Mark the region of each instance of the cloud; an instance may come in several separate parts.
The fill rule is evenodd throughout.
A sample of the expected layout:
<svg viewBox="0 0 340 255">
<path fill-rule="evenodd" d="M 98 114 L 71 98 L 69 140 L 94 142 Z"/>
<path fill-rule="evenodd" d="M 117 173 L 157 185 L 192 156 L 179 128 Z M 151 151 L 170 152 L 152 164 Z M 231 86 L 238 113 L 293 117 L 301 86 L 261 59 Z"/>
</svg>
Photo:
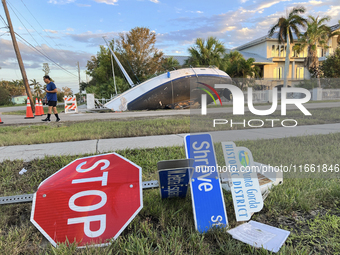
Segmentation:
<svg viewBox="0 0 340 255">
<path fill-rule="evenodd" d="M 53 33 L 54 34 L 58 34 L 58 31 L 54 30 L 46 29 L 43 30 L 46 32 Z"/>
<path fill-rule="evenodd" d="M 315 6 L 316 5 L 321 5 L 322 3 L 322 1 L 315 1 L 313 0 L 308 3 Z"/>
<path fill-rule="evenodd" d="M 110 40 L 113 38 L 119 37 L 117 32 L 102 32 L 94 33 L 90 31 L 88 31 L 88 32 L 80 34 L 69 34 L 65 35 L 65 37 L 69 37 L 74 41 L 83 43 L 87 45 L 87 47 L 97 47 L 100 45 L 104 45 L 105 43 L 104 39 L 103 41 L 103 36 L 107 36 L 106 40 Z"/>
<path fill-rule="evenodd" d="M 150 0 L 151 2 L 159 4 L 157 3 L 160 3 L 159 0 Z"/>
<path fill-rule="evenodd" d="M 102 3 L 110 5 L 117 5 L 115 4 L 119 1 L 117 0 L 93 0 L 98 3 Z"/>
<path fill-rule="evenodd" d="M 58 49 L 49 47 L 45 43 L 35 47 L 40 51 L 44 53 L 51 59 L 57 63 L 64 68 L 68 69 L 71 68 L 75 68 L 75 64 L 78 60 L 83 67 L 91 57 L 91 53 L 77 51 L 65 50 Z M 41 67 L 43 62 L 47 62 L 51 63 L 51 60 L 48 59 L 28 45 L 24 44 L 19 41 L 18 44 L 24 64 L 26 68 L 32 68 Z M 12 40 L 0 39 L 1 51 L 1 55 L 0 66 L 3 68 L 17 69 L 18 67 L 15 53 L 13 49 Z"/>
<path fill-rule="evenodd" d="M 185 12 L 191 13 L 195 13 L 202 14 L 204 12 L 202 11 L 187 11 Z"/>
<path fill-rule="evenodd" d="M 67 4 L 75 2 L 77 0 L 49 0 L 48 3 L 55 4 Z"/>
</svg>

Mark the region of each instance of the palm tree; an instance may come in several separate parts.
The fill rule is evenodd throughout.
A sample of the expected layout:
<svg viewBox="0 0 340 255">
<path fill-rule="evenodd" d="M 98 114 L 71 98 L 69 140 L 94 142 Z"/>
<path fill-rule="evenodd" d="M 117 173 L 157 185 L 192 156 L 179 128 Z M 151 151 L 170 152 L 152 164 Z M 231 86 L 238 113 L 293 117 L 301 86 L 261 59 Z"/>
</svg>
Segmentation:
<svg viewBox="0 0 340 255">
<path fill-rule="evenodd" d="M 162 67 L 165 69 L 163 70 L 170 71 L 180 67 L 180 65 L 177 59 L 176 59 L 172 56 L 170 57 L 166 57 L 168 58 L 163 59 L 162 63 Z"/>
<path fill-rule="evenodd" d="M 31 79 L 30 82 L 31 80 L 30 86 L 33 86 L 34 91 L 36 96 L 39 97 L 41 97 L 43 92 L 42 89 L 42 87 L 40 83 L 35 80 L 37 79 Z"/>
<path fill-rule="evenodd" d="M 195 46 L 191 47 L 188 49 L 190 56 L 190 57 L 186 62 L 187 65 L 191 65 L 198 66 L 207 65 L 205 66 L 214 65 L 218 67 L 222 66 L 222 60 L 224 55 L 226 51 L 224 44 L 214 37 L 210 37 L 206 40 L 205 40 L 201 38 L 197 38 L 196 41 Z"/>
<path fill-rule="evenodd" d="M 320 19 L 317 17 L 309 16 L 308 15 L 309 19 L 307 23 L 307 29 L 305 33 L 301 34 L 297 44 L 292 48 L 298 52 L 303 51 L 307 46 L 307 56 L 304 63 L 307 68 L 318 80 L 319 87 L 321 87 L 319 78 L 320 76 L 319 63 L 317 51 L 318 46 L 322 47 L 322 48 L 326 49 L 328 48 L 327 44 L 329 39 L 337 33 L 331 33 L 330 28 L 323 23 L 330 21 L 330 17 L 326 16 Z"/>
<path fill-rule="evenodd" d="M 305 28 L 306 26 L 307 20 L 299 15 L 304 13 L 306 9 L 301 6 L 293 8 L 290 12 L 286 14 L 286 17 L 280 17 L 278 21 L 269 31 L 269 37 L 272 37 L 277 29 L 279 30 L 277 36 L 279 43 L 287 43 L 286 57 L 285 61 L 284 76 L 284 87 L 287 87 L 287 78 L 289 69 L 290 59 L 290 43 L 294 43 L 293 32 L 297 35 L 301 34 L 299 28 L 301 27 Z"/>
</svg>

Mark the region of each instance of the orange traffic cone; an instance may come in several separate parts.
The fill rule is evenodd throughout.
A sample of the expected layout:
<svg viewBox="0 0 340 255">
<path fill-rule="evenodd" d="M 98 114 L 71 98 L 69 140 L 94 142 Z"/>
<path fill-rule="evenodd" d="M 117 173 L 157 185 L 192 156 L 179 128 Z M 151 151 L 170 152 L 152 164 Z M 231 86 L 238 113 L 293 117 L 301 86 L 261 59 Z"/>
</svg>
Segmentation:
<svg viewBox="0 0 340 255">
<path fill-rule="evenodd" d="M 31 107 L 30 100 L 31 99 L 27 98 L 27 102 L 26 115 L 25 119 L 32 118 L 34 118 L 33 113 Z"/>
<path fill-rule="evenodd" d="M 35 110 L 35 116 L 41 116 L 40 106 L 38 102 L 38 100 L 36 97 Z"/>
<path fill-rule="evenodd" d="M 39 100 L 40 112 L 41 115 L 45 115 L 44 112 L 43 105 L 41 99 Z"/>
<path fill-rule="evenodd" d="M 0 119 L 0 124 L 3 124 L 2 120 L 1 122 L 1 117 Z"/>
</svg>

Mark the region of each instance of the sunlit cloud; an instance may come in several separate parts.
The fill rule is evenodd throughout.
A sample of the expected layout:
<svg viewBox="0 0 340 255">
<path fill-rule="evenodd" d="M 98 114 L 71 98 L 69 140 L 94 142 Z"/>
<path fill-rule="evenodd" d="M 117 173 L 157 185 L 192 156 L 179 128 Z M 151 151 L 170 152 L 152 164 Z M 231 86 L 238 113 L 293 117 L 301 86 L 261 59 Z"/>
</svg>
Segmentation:
<svg viewBox="0 0 340 255">
<path fill-rule="evenodd" d="M 102 3 L 110 5 L 117 5 L 115 4 L 119 1 L 117 0 L 93 0 L 98 3 Z"/>
</svg>

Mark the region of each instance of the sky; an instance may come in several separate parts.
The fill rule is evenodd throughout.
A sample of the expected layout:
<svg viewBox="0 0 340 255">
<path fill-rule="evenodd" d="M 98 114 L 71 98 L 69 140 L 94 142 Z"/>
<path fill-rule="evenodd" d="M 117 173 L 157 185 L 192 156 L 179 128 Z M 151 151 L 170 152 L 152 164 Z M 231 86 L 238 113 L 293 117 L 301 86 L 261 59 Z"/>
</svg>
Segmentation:
<svg viewBox="0 0 340 255">
<path fill-rule="evenodd" d="M 80 64 L 80 81 L 88 81 L 91 77 L 86 76 L 86 64 L 99 50 L 100 45 L 105 45 L 104 36 L 109 40 L 118 39 L 120 33 L 126 33 L 136 27 L 146 27 L 156 33 L 156 47 L 163 51 L 165 55 L 188 55 L 188 48 L 192 46 L 197 38 L 205 38 L 212 36 L 223 42 L 226 48 L 231 49 L 267 34 L 269 29 L 281 16 L 285 16 L 288 10 L 297 6 L 304 6 L 307 10 L 306 15 L 321 16 L 329 15 L 331 19 L 328 25 L 336 25 L 340 19 L 340 0 L 334 0 L 280 0 L 211 0 L 207 1 L 195 0 L 6 0 L 14 29 L 17 34 L 17 40 L 29 81 L 35 79 L 43 85 L 43 63 L 48 63 L 50 68 L 50 75 L 59 89 L 68 86 L 77 94 L 79 90 L 77 61 Z M 0 7 L 0 80 L 15 80 L 22 79 L 21 74 L 7 26 L 7 21 L 3 6 Z"/>
</svg>

